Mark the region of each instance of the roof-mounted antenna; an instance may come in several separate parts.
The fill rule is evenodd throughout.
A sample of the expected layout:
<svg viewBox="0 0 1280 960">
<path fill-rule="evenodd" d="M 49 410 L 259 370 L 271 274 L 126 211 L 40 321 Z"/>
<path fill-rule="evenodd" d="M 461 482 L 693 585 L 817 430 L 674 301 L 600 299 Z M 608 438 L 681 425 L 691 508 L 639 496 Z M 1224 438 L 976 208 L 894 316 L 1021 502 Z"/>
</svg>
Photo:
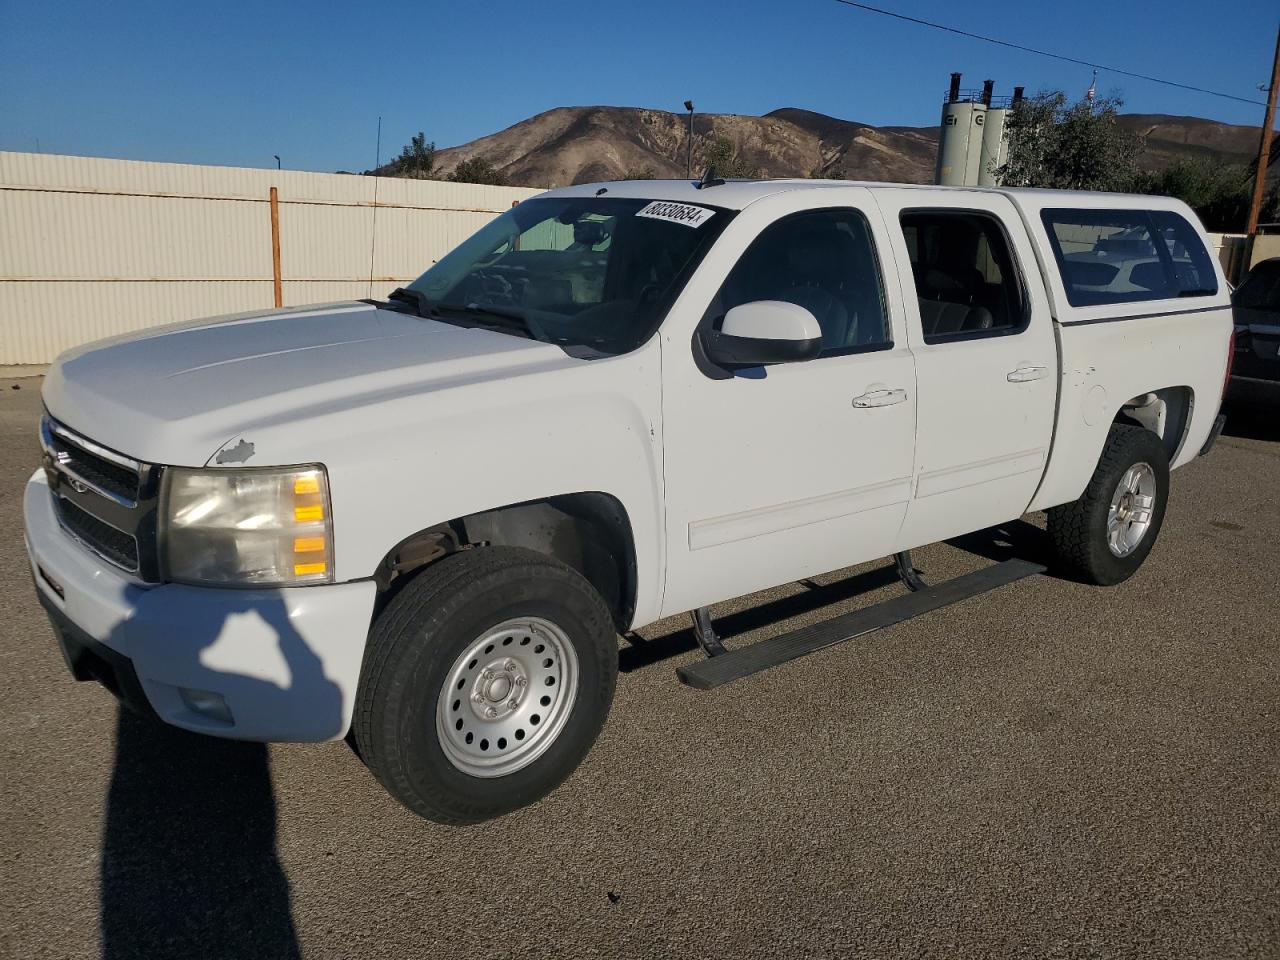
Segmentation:
<svg viewBox="0 0 1280 960">
<path fill-rule="evenodd" d="M 714 165 L 707 168 L 702 177 L 698 182 L 694 184 L 696 189 L 701 189 L 723 185 L 725 180 L 717 177 Z"/>
</svg>

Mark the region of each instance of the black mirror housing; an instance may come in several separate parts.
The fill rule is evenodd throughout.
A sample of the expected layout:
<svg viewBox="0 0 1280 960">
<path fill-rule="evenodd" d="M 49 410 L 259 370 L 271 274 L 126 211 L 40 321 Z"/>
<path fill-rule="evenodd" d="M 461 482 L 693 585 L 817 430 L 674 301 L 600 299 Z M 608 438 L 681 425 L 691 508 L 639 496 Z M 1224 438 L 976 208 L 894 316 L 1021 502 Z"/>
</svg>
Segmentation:
<svg viewBox="0 0 1280 960">
<path fill-rule="evenodd" d="M 821 338 L 800 340 L 747 337 L 737 336 L 713 330 L 703 331 L 704 349 L 709 360 L 718 365 L 729 368 L 805 361 L 818 357 L 822 348 Z"/>
</svg>

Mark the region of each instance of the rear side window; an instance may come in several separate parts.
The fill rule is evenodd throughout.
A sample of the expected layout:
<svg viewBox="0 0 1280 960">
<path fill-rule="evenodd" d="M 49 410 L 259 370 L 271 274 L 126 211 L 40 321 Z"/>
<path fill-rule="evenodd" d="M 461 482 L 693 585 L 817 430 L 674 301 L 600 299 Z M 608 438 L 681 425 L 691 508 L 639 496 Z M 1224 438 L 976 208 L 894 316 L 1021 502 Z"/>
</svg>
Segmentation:
<svg viewBox="0 0 1280 960">
<path fill-rule="evenodd" d="M 993 216 L 974 210 L 904 210 L 899 218 L 912 266 L 925 344 L 954 340 L 1016 333 L 1026 327 L 1026 309 L 1018 272 L 1002 227 Z"/>
<path fill-rule="evenodd" d="M 1057 209 L 1044 209 L 1040 214 L 1052 245 L 1068 301 L 1073 307 L 1214 295 L 1218 288 L 1212 261 L 1198 234 L 1183 217 L 1170 211 Z"/>
</svg>

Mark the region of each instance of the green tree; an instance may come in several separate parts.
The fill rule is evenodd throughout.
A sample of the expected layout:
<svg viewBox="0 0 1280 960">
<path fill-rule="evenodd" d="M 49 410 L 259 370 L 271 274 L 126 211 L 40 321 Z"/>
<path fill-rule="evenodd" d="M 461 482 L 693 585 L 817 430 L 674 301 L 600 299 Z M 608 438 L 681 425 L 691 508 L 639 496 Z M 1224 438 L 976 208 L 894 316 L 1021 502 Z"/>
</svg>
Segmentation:
<svg viewBox="0 0 1280 960">
<path fill-rule="evenodd" d="M 713 168 L 716 177 L 724 179 L 749 179 L 759 176 L 759 168 L 750 164 L 737 150 L 729 139 L 722 136 L 715 139 L 707 152 L 703 166 L 704 168 Z"/>
<path fill-rule="evenodd" d="M 460 162 L 449 177 L 450 181 L 494 185 L 507 185 L 508 181 L 506 175 L 497 169 L 487 160 L 481 157 L 473 157 Z"/>
<path fill-rule="evenodd" d="M 1233 164 L 1222 165 L 1198 158 L 1176 160 L 1163 169 L 1138 173 L 1131 188 L 1135 192 L 1180 198 L 1194 209 L 1208 231 L 1231 232 L 1245 230 L 1252 195 L 1253 171 L 1243 165 Z M 1264 197 L 1261 221 L 1266 222 L 1280 219 L 1280 182 L 1276 182 Z"/>
<path fill-rule="evenodd" d="M 641 168 L 626 170 L 621 179 L 626 180 L 651 180 L 656 178 L 656 172 L 652 166 L 647 165 Z"/>
<path fill-rule="evenodd" d="M 1006 163 L 996 171 L 1003 185 L 1084 190 L 1122 190 L 1130 188 L 1137 172 L 1136 161 L 1142 146 L 1141 139 L 1120 126 L 1117 112 L 1123 101 L 1116 97 L 1087 98 L 1071 103 L 1062 91 L 1049 91 L 1025 100 L 1007 117 L 1009 150 Z"/>
<path fill-rule="evenodd" d="M 403 148 L 399 157 L 395 158 L 390 164 L 392 176 L 419 179 L 432 179 L 435 169 L 437 147 L 434 142 L 426 143 L 424 131 L 419 133 L 411 138 L 411 143 Z"/>
</svg>

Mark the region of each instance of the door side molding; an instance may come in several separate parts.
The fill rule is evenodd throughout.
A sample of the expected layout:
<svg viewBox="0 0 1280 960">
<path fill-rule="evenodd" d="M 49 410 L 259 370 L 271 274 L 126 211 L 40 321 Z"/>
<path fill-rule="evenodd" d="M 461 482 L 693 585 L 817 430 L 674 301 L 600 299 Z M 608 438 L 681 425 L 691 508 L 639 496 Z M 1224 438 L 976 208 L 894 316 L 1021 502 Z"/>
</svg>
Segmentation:
<svg viewBox="0 0 1280 960">
<path fill-rule="evenodd" d="M 906 503 L 911 497 L 912 478 L 907 477 L 824 495 L 691 522 L 688 532 L 690 550 L 696 550 L 748 539 L 880 508 Z"/>
</svg>

